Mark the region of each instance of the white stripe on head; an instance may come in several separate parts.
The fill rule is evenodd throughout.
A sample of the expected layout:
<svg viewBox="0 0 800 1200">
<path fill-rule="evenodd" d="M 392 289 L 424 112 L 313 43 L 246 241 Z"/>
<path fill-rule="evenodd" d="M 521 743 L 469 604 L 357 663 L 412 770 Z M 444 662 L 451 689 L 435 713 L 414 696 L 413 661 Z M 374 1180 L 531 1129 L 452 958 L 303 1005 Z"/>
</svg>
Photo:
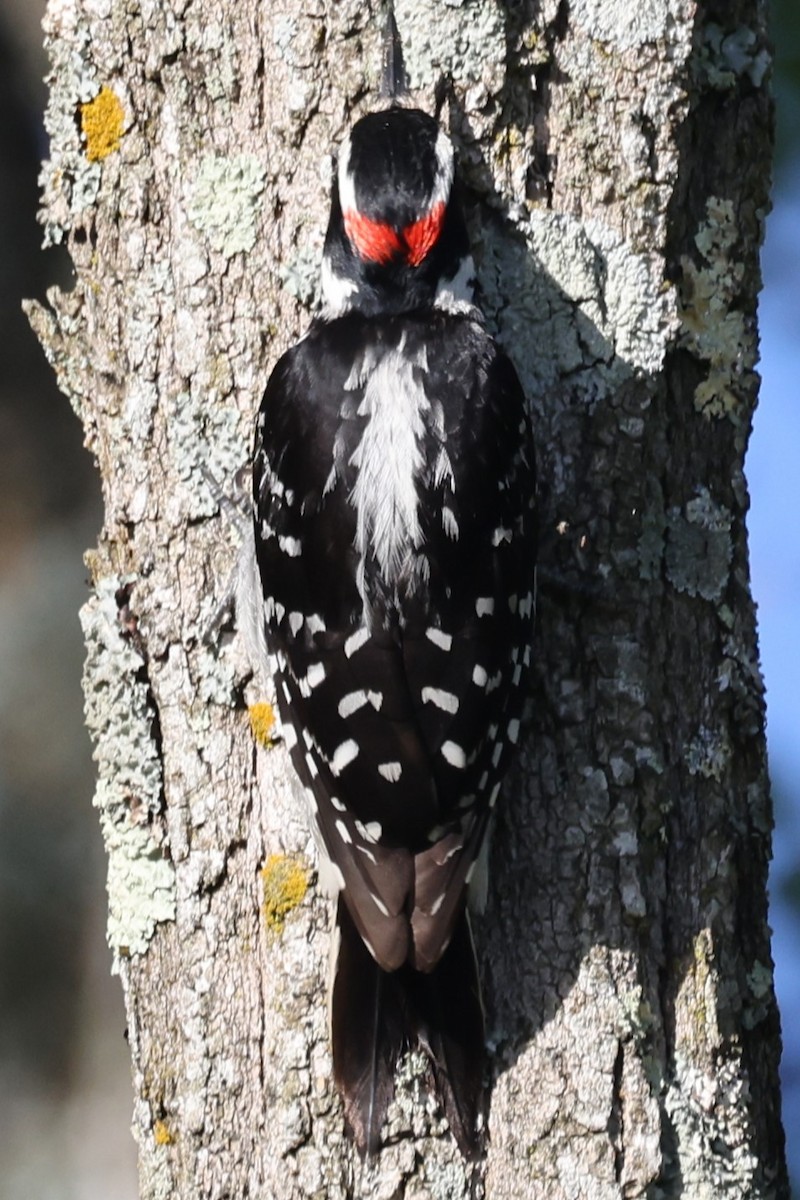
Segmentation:
<svg viewBox="0 0 800 1200">
<path fill-rule="evenodd" d="M 451 191 L 454 173 L 454 155 L 452 143 L 444 130 L 440 130 L 437 137 L 435 148 L 437 166 L 434 184 L 429 203 L 429 208 L 440 202 L 447 204 Z"/>
<path fill-rule="evenodd" d="M 354 183 L 350 170 L 350 163 L 351 141 L 350 134 L 347 134 L 341 144 L 339 152 L 338 169 L 338 181 L 340 205 L 343 213 L 349 210 L 356 210 L 356 205 Z"/>
<path fill-rule="evenodd" d="M 351 296 L 358 290 L 355 280 L 347 278 L 336 273 L 328 257 L 324 255 L 321 270 L 321 289 L 323 301 L 330 316 L 339 316 L 348 311 L 352 306 Z"/>
</svg>

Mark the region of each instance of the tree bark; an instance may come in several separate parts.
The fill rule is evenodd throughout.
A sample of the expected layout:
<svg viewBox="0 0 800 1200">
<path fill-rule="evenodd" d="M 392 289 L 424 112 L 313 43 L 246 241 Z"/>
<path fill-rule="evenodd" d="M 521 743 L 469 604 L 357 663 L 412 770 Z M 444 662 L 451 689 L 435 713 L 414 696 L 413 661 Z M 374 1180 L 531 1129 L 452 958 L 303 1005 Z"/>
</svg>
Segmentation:
<svg viewBox="0 0 800 1200">
<path fill-rule="evenodd" d="M 264 698 L 231 624 L 209 637 L 239 540 L 222 515 L 208 473 L 227 490 L 249 453 L 253 418 L 269 368 L 308 323 L 324 229 L 333 150 L 352 119 L 375 101 L 381 20 L 375 4 L 237 0 L 51 0 L 44 26 L 52 62 L 43 217 L 48 239 L 69 242 L 76 285 L 28 311 L 99 466 L 106 509 L 82 620 L 87 638 L 86 707 L 99 772 L 96 800 L 109 857 L 109 937 L 127 1006 L 142 1198 L 447 1198 L 786 1198 L 778 1083 L 780 1032 L 773 991 L 765 890 L 771 823 L 765 756 L 763 696 L 748 575 L 743 462 L 757 390 L 755 309 L 771 145 L 764 5 L 758 0 L 652 0 L 634 7 L 610 0 L 396 1 L 414 95 L 429 110 L 438 73 L 451 70 L 456 88 L 450 118 L 461 159 L 485 312 L 518 367 L 534 412 L 543 508 L 536 666 L 525 748 L 508 786 L 494 838 L 489 909 L 477 928 L 493 1071 L 487 1161 L 466 1167 L 429 1100 L 419 1058 L 406 1061 L 384 1152 L 363 1166 L 346 1143 L 331 1079 L 325 1008 L 329 913 L 314 887 L 314 855 L 282 746 L 256 747 L 246 706 Z"/>
</svg>

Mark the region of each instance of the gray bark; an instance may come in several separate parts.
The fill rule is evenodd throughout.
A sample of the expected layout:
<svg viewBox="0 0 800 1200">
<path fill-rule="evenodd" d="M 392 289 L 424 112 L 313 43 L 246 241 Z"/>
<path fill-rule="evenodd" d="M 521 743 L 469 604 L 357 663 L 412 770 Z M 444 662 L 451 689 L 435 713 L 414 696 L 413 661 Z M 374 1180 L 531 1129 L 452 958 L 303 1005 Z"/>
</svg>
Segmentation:
<svg viewBox="0 0 800 1200">
<path fill-rule="evenodd" d="M 52 66 L 43 218 L 49 239 L 69 242 L 76 285 L 28 311 L 100 468 L 106 519 L 90 564 L 85 691 L 99 774 L 96 800 L 109 857 L 109 939 L 126 997 L 142 1198 L 435 1197 L 543 1198 L 787 1197 L 777 1078 L 780 1037 L 772 983 L 765 887 L 771 823 L 754 618 L 748 585 L 743 459 L 757 390 L 755 308 L 771 143 L 763 3 L 743 0 L 697 9 L 691 0 L 543 0 L 539 3 L 396 1 L 417 99 L 428 108 L 440 69 L 451 69 L 457 89 L 452 121 L 466 182 L 485 312 L 518 366 L 535 416 L 543 506 L 538 644 L 527 739 L 495 832 L 489 907 L 477 930 L 485 981 L 493 1080 L 487 1162 L 465 1168 L 428 1096 L 419 1061 L 407 1061 L 385 1152 L 364 1168 L 346 1143 L 331 1081 L 325 1010 L 329 912 L 314 888 L 313 853 L 281 746 L 255 747 L 245 707 L 263 697 L 231 628 L 204 639 L 235 557 L 237 536 L 221 515 L 205 471 L 227 488 L 249 453 L 253 416 L 270 366 L 307 323 L 325 224 L 332 147 L 376 93 L 380 23 L 370 4 L 345 2 L 51 0 L 45 25 Z M 273 899 L 265 919 L 261 867 L 269 859 Z"/>
</svg>

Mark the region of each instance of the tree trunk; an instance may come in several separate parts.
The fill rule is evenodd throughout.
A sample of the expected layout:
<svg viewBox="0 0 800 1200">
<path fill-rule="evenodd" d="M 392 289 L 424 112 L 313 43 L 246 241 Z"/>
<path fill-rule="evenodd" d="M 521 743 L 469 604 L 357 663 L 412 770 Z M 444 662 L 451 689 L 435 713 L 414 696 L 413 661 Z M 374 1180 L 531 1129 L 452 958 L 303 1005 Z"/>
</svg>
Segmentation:
<svg viewBox="0 0 800 1200">
<path fill-rule="evenodd" d="M 525 749 L 508 785 L 494 838 L 489 909 L 477 928 L 493 1068 L 487 1162 L 466 1167 L 427 1098 L 423 1063 L 406 1062 L 385 1150 L 364 1167 L 346 1142 L 332 1084 L 325 1009 L 329 911 L 314 887 L 314 855 L 282 746 L 256 747 L 246 705 L 263 698 L 231 624 L 212 632 L 240 536 L 222 515 L 207 472 L 227 491 L 249 453 L 254 413 L 271 364 L 305 327 L 315 292 L 334 149 L 352 118 L 373 104 L 381 53 L 378 4 L 235 0 L 51 0 L 45 24 L 53 64 L 43 218 L 49 240 L 67 239 L 77 274 L 74 288 L 28 310 L 100 467 L 106 514 L 97 549 L 87 556 L 93 592 L 85 607 L 87 712 L 99 773 L 96 800 L 109 857 L 109 939 L 126 997 L 142 1198 L 259 1198 L 513 1198 L 787 1197 L 777 1075 L 781 1039 L 773 992 L 765 891 L 771 822 L 753 606 L 749 597 L 743 461 L 757 389 L 755 303 L 771 148 L 763 4 L 758 0 L 655 0 L 630 6 L 607 1 L 396 0 L 397 17 L 418 102 L 429 109 L 440 70 L 451 70 L 457 92 L 450 116 L 462 164 L 485 313 L 518 367 L 534 413 L 543 506 L 536 669 Z"/>
</svg>

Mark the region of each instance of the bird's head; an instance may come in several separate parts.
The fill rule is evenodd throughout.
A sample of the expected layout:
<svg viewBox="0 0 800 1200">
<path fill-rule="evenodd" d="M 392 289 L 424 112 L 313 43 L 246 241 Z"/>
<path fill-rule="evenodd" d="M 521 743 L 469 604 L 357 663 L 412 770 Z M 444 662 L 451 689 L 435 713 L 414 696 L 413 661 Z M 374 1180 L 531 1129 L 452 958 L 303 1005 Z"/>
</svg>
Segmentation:
<svg viewBox="0 0 800 1200">
<path fill-rule="evenodd" d="M 471 301 L 465 281 L 472 273 L 466 227 L 454 186 L 455 165 L 452 142 L 434 118 L 419 110 L 394 106 L 359 119 L 340 146 L 323 262 L 323 290 L 328 308 L 337 314 L 354 308 L 368 312 L 404 311 L 437 302 L 437 297 L 452 295 L 456 303 Z"/>
</svg>

